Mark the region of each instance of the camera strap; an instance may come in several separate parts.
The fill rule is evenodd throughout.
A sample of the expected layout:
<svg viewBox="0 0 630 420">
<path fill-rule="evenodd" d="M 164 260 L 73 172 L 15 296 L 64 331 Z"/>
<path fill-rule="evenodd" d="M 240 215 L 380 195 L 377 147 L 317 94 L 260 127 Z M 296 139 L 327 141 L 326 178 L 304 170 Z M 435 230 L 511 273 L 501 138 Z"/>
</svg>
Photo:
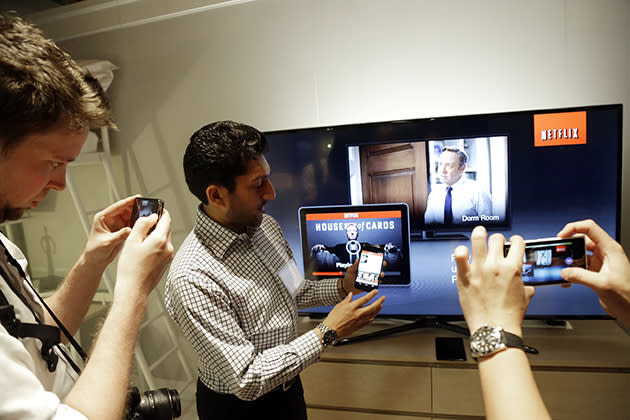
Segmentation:
<svg viewBox="0 0 630 420">
<path fill-rule="evenodd" d="M 27 283 L 56 323 L 58 327 L 42 324 L 44 323 L 33 324 L 21 322 L 15 315 L 14 309 L 0 289 L 0 319 L 4 328 L 13 336 L 17 338 L 21 338 L 30 337 L 39 339 L 42 343 L 42 357 L 47 363 L 48 368 L 51 372 L 55 370 L 58 361 L 58 357 L 51 347 L 60 344 L 60 335 L 59 330 L 61 330 L 84 361 L 87 361 L 87 354 L 53 312 L 36 290 L 27 278 L 20 264 L 11 254 L 0 240 L 0 243 L 4 249 L 7 260 L 11 265 L 17 269 L 23 280 Z M 70 366 L 79 374 L 81 370 L 72 359 L 61 347 L 57 346 Z M 10 274 L 5 271 L 4 267 L 0 264 L 0 275 L 4 278 L 11 289 L 19 296 L 21 296 L 14 288 L 9 279 Z M 33 312 L 35 319 L 41 322 L 35 313 Z M 34 310 L 27 305 L 32 311 Z"/>
<path fill-rule="evenodd" d="M 22 323 L 15 314 L 13 305 L 10 305 L 0 289 L 0 322 L 10 335 L 16 338 L 25 338 L 30 337 L 39 339 L 42 343 L 41 351 L 41 355 L 47 365 L 48 371 L 54 372 L 58 362 L 58 357 L 52 347 L 60 343 L 60 336 L 59 329 L 53 326 L 41 324 Z"/>
</svg>

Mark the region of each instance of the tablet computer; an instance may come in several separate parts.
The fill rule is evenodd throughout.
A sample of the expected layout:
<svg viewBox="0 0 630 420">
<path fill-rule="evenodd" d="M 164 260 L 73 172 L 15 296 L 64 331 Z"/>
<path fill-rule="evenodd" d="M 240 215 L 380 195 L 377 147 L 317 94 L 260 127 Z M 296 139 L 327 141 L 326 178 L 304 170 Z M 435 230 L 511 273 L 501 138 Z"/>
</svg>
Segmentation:
<svg viewBox="0 0 630 420">
<path fill-rule="evenodd" d="M 386 285 L 406 286 L 410 284 L 409 233 L 409 213 L 407 204 L 403 203 L 382 204 L 322 206 L 301 207 L 298 211 L 305 277 L 314 280 L 343 276 L 346 270 L 358 257 L 363 246 L 376 246 L 383 248 L 385 264 L 383 268 L 384 277 L 381 278 L 381 286 Z"/>
</svg>

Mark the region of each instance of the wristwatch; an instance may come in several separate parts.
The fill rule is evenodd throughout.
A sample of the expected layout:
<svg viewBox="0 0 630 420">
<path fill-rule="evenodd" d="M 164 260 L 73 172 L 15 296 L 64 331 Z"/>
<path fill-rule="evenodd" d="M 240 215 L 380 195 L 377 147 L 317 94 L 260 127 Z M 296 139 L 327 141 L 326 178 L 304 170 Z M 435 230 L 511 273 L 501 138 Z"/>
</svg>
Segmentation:
<svg viewBox="0 0 630 420">
<path fill-rule="evenodd" d="M 503 330 L 503 327 L 491 327 L 486 324 L 481 327 L 470 336 L 470 347 L 472 355 L 475 360 L 479 357 L 489 356 L 510 347 L 518 348 L 524 351 L 527 351 L 527 347 L 524 343 L 521 337 Z"/>
<path fill-rule="evenodd" d="M 322 322 L 316 327 L 321 331 L 322 335 L 322 342 L 324 347 L 336 344 L 338 340 L 338 337 L 336 332 L 327 326 Z"/>
</svg>

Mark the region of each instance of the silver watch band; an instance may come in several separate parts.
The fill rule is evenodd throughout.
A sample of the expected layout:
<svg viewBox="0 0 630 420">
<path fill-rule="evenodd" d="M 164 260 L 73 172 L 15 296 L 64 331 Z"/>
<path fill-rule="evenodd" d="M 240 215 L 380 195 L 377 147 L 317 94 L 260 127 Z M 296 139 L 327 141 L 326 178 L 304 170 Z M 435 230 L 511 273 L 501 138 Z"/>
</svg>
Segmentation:
<svg viewBox="0 0 630 420">
<path fill-rule="evenodd" d="M 334 345 L 338 340 L 337 333 L 322 322 L 317 325 L 322 334 L 322 343 L 325 348 L 330 345 Z"/>
</svg>

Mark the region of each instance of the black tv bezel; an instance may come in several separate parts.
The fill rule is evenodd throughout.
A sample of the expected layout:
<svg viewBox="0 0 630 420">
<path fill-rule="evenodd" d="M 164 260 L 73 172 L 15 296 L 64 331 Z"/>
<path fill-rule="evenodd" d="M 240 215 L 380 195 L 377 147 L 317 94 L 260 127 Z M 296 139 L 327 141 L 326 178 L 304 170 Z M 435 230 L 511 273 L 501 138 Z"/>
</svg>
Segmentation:
<svg viewBox="0 0 630 420">
<path fill-rule="evenodd" d="M 588 122 L 589 112 L 596 111 L 612 111 L 616 113 L 618 135 L 616 148 L 617 162 L 617 183 L 620 187 L 617 191 L 615 215 L 616 225 L 613 239 L 619 241 L 621 228 L 621 191 L 623 151 L 623 103 L 609 104 L 590 105 L 553 108 L 541 108 L 491 113 L 452 115 L 447 115 L 435 117 L 424 117 L 411 119 L 389 120 L 334 125 L 314 126 L 267 131 L 263 134 L 268 136 L 307 133 L 315 130 L 326 131 L 332 131 L 333 135 L 346 130 L 358 131 L 371 130 L 379 126 L 392 126 L 409 123 L 422 124 L 426 126 L 439 124 L 446 125 L 452 122 L 457 122 L 462 125 L 474 125 L 475 121 L 486 124 L 491 119 L 499 121 L 490 128 L 478 129 L 438 136 L 434 138 L 448 138 L 505 136 L 509 137 L 509 133 L 500 121 L 506 119 L 521 115 L 529 116 L 533 119 L 534 114 L 586 111 Z M 412 321 L 419 321 L 426 320 L 430 323 L 448 322 L 465 320 L 463 314 L 388 314 L 378 314 L 378 318 L 388 318 Z M 569 315 L 563 314 L 539 315 L 529 315 L 525 313 L 525 319 L 538 320 L 613 319 L 608 314 Z M 307 309 L 298 311 L 300 316 L 309 316 L 315 318 L 325 318 L 329 312 L 318 311 L 314 312 Z M 509 199 L 507 211 L 511 214 L 511 199 Z M 349 198 L 349 185 L 347 194 Z M 381 142 L 387 141 L 383 138 Z M 426 139 L 431 140 L 427 135 Z M 430 130 L 430 127 L 424 129 Z"/>
<path fill-rule="evenodd" d="M 411 282 L 410 257 L 410 246 L 409 213 L 407 203 L 380 203 L 378 204 L 349 205 L 313 206 L 302 206 L 298 210 L 299 233 L 302 250 L 302 264 L 305 274 L 305 278 L 309 278 L 306 273 L 307 260 L 307 256 L 310 252 L 308 244 L 306 240 L 307 235 L 306 228 L 306 216 L 310 214 L 362 212 L 385 211 L 401 211 L 401 233 L 402 249 L 406 263 L 401 271 L 401 277 L 408 281 L 404 284 L 388 284 L 383 286 L 392 287 L 408 287 Z M 316 281 L 322 279 L 310 279 Z"/>
</svg>

